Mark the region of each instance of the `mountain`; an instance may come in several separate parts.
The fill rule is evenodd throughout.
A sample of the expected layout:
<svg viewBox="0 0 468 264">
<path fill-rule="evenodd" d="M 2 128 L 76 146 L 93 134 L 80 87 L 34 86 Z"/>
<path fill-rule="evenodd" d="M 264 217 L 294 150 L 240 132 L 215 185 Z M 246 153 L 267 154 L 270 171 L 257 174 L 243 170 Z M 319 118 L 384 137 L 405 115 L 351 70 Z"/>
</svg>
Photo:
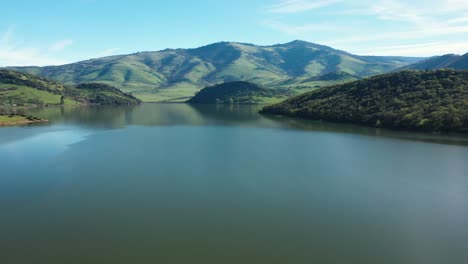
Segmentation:
<svg viewBox="0 0 468 264">
<path fill-rule="evenodd" d="M 253 83 L 242 81 L 235 82 L 230 82 L 208 87 L 204 88 L 193 97 L 187 101 L 187 103 L 194 104 L 248 104 L 269 103 L 280 100 L 285 97 L 285 92 L 275 89 L 271 89 L 263 88 Z"/>
<path fill-rule="evenodd" d="M 10 69 L 21 71 L 50 78 L 69 85 L 75 85 L 88 82 L 103 83 L 116 87 L 145 101 L 185 101 L 190 98 L 203 87 L 231 81 L 247 81 L 257 83 L 265 87 L 282 88 L 290 89 L 299 93 L 312 89 L 332 84 L 336 84 L 336 80 L 318 81 L 305 81 L 311 78 L 336 72 L 344 72 L 360 78 L 388 72 L 421 60 L 420 58 L 359 56 L 325 46 L 301 41 L 294 41 L 289 43 L 270 46 L 258 46 L 251 44 L 228 42 L 221 42 L 194 49 L 167 49 L 162 51 L 146 52 L 93 59 L 60 66 L 38 67 L 10 67 Z"/>
<path fill-rule="evenodd" d="M 5 70 L 0 70 L 0 106 L 34 106 L 57 105 L 101 104 L 136 104 L 140 102 L 139 100 L 130 95 L 125 94 L 118 89 L 101 84 L 82 84 L 75 88 L 66 86 L 54 81 L 24 73 Z"/>
<path fill-rule="evenodd" d="M 468 69 L 468 53 L 462 56 L 451 54 L 440 56 L 433 57 L 416 63 L 408 66 L 404 67 L 404 69 L 425 70 L 431 70 L 446 69 L 450 68 L 451 69 L 464 70 Z"/>
<path fill-rule="evenodd" d="M 380 127 L 436 131 L 461 131 L 468 132 L 468 71 L 444 70 L 436 71 L 405 71 L 378 76 L 345 84 L 328 87 L 324 88 L 292 98 L 281 103 L 263 108 L 261 113 L 342 122 L 348 122 Z"/>
</svg>

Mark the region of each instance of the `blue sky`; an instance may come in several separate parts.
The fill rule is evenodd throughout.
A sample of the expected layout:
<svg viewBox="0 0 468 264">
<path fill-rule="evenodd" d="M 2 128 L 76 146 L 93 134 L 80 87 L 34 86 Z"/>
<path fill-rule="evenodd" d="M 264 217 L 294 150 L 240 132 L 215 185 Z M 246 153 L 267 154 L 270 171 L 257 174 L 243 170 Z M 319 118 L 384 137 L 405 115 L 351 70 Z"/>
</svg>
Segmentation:
<svg viewBox="0 0 468 264">
<path fill-rule="evenodd" d="M 62 64 L 96 57 L 170 48 L 192 48 L 220 41 L 234 41 L 266 45 L 288 42 L 297 39 L 323 44 L 357 54 L 374 55 L 428 56 L 450 53 L 464 54 L 468 52 L 468 0 L 392 0 L 245 0 L 229 1 L 209 0 L 187 1 L 178 0 L 164 1 L 115 1 L 93 0 L 59 1 L 46 0 L 38 1 L 17 0 L 2 2 L 0 25 L 0 66 L 13 65 L 45 65 Z"/>
</svg>

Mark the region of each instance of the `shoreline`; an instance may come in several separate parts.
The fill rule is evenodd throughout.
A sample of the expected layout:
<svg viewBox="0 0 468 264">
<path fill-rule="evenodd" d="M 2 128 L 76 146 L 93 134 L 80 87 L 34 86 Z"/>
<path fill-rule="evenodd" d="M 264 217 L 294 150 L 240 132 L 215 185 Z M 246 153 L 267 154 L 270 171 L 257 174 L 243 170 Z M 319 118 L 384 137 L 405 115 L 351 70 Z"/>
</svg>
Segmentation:
<svg viewBox="0 0 468 264">
<path fill-rule="evenodd" d="M 0 114 L 0 127 L 14 126 L 27 125 L 37 123 L 44 123 L 49 121 L 47 120 L 34 117 L 31 116 L 19 115 Z"/>
</svg>

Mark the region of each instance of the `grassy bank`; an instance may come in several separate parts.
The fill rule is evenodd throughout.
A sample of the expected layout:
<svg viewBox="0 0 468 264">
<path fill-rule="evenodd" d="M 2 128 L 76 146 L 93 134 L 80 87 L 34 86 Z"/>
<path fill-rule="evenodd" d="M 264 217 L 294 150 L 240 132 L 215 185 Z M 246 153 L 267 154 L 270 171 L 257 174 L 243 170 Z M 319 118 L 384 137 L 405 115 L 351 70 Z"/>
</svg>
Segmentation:
<svg viewBox="0 0 468 264">
<path fill-rule="evenodd" d="M 0 114 L 0 126 L 10 126 L 21 125 L 25 125 L 33 123 L 38 123 L 47 122 L 48 120 L 36 118 L 31 116 L 19 115 L 8 115 Z"/>
</svg>

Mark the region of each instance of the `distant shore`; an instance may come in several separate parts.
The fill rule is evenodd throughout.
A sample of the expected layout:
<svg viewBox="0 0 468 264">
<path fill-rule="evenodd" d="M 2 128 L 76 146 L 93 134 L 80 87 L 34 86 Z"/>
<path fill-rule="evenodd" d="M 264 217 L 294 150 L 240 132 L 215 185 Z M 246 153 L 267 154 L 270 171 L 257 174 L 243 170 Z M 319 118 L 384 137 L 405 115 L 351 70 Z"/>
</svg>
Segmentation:
<svg viewBox="0 0 468 264">
<path fill-rule="evenodd" d="M 44 119 L 42 119 L 30 116 L 14 114 L 0 114 L 0 127 L 9 126 L 27 125 L 29 125 L 27 124 L 48 122 L 48 120 Z"/>
</svg>

